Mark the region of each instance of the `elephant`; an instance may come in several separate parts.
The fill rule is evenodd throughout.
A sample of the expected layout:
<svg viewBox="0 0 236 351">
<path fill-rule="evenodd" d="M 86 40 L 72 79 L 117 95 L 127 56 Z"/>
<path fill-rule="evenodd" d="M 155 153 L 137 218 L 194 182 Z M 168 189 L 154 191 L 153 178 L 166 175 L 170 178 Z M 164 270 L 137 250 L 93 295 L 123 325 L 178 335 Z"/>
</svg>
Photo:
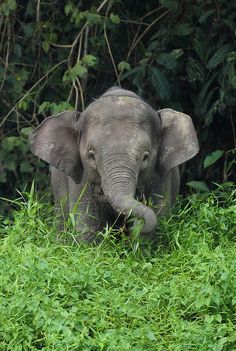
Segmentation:
<svg viewBox="0 0 236 351">
<path fill-rule="evenodd" d="M 141 231 L 141 235 L 148 238 L 154 238 L 157 225 L 157 219 L 168 214 L 175 201 L 179 191 L 180 179 L 178 166 L 196 155 L 199 149 L 197 137 L 191 118 L 186 114 L 167 108 L 156 111 L 145 101 L 134 92 L 118 87 L 112 87 L 86 107 L 84 112 L 66 111 L 47 118 L 29 135 L 29 143 L 31 151 L 41 159 L 50 164 L 52 189 L 55 200 L 55 207 L 60 216 L 62 224 L 71 212 L 75 213 L 76 219 L 77 242 L 99 242 L 99 233 L 108 225 L 117 228 L 124 226 L 130 216 L 135 220 L 141 219 L 143 224 Z"/>
</svg>

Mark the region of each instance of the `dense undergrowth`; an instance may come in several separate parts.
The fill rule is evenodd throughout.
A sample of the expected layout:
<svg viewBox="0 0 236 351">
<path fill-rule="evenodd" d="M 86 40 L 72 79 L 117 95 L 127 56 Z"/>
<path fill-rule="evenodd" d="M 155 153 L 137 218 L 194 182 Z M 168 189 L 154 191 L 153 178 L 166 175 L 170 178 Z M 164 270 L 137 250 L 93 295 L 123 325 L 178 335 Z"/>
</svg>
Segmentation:
<svg viewBox="0 0 236 351">
<path fill-rule="evenodd" d="M 236 1 L 215 0 L 191 0 L 187 1 L 165 0 L 128 1 L 114 0 L 66 1 L 0 0 L 0 195 L 13 199 L 17 196 L 15 189 L 24 189 L 25 185 L 31 182 L 33 173 L 42 191 L 48 188 L 47 166 L 30 152 L 27 140 L 30 131 L 37 126 L 47 117 L 69 109 L 81 111 L 110 87 L 116 85 L 133 91 L 143 98 L 156 110 L 169 107 L 192 116 L 200 144 L 200 151 L 196 157 L 181 168 L 182 177 L 182 193 L 186 194 L 191 189 L 214 189 L 213 182 L 220 183 L 236 180 L 235 162 L 236 148 L 236 43 L 235 39 Z M 9 208 L 6 203 L 0 207 L 0 214 L 7 213 Z"/>
<path fill-rule="evenodd" d="M 68 350 L 99 351 L 104 350 L 125 351 L 167 350 L 180 351 L 185 350 L 228 351 L 236 349 L 236 259 L 235 251 L 236 235 L 236 190 L 229 184 L 208 195 L 193 195 L 176 206 L 172 216 L 160 222 L 158 247 L 136 250 L 133 245 L 124 239 L 117 240 L 109 230 L 105 231 L 104 240 L 100 246 L 77 245 L 70 242 L 64 244 L 56 240 L 57 232 L 55 227 L 52 209 L 36 199 L 32 192 L 15 201 L 15 208 L 12 218 L 1 218 L 0 230 L 1 234 L 0 259 L 0 351 Z M 73 239 L 73 229 L 68 229 L 67 236 Z"/>
</svg>

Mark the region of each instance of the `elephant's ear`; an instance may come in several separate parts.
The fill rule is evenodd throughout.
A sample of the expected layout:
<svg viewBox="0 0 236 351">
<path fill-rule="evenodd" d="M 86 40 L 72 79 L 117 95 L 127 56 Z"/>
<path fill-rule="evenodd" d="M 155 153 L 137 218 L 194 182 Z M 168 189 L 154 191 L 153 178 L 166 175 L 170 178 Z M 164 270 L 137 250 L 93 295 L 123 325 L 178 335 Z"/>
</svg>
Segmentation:
<svg viewBox="0 0 236 351">
<path fill-rule="evenodd" d="M 195 130 L 193 125 L 192 120 L 188 115 L 166 108 L 158 111 L 161 121 L 161 137 L 159 149 L 158 169 L 160 173 L 161 182 L 163 181 L 171 169 L 181 164 L 195 156 L 199 150 L 199 146 Z"/>
<path fill-rule="evenodd" d="M 41 159 L 47 162 L 59 170 L 72 177 L 78 184 L 81 180 L 83 169 L 82 163 L 80 157 L 78 141 L 78 131 L 76 128 L 76 124 L 79 114 L 78 112 L 70 111 L 66 111 L 57 115 L 46 118 L 37 128 L 33 130 L 29 137 L 30 150 Z"/>
</svg>

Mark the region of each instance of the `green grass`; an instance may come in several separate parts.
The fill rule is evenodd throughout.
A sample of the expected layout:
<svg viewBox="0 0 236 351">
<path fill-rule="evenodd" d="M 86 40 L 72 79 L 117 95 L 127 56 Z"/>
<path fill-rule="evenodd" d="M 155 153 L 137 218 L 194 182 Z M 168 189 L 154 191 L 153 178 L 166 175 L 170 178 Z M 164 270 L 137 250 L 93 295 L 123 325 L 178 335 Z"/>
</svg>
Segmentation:
<svg viewBox="0 0 236 351">
<path fill-rule="evenodd" d="M 0 225 L 1 244 L 0 251 L 0 351 L 51 350 L 98 351 L 102 350 L 127 351 L 165 350 L 182 351 L 188 350 L 225 351 L 236 350 L 236 191 L 232 185 L 226 185 L 210 195 L 192 195 L 177 205 L 171 217 L 167 218 L 160 223 L 158 247 L 140 251 L 125 239 L 117 240 L 107 228 L 104 240 L 100 246 L 78 245 L 71 243 L 62 243 L 56 240 L 57 233 L 51 208 L 35 198 L 33 192 L 15 201 L 15 210 L 11 219 L 2 218 Z M 68 228 L 67 236 L 73 237 L 73 230 Z"/>
</svg>

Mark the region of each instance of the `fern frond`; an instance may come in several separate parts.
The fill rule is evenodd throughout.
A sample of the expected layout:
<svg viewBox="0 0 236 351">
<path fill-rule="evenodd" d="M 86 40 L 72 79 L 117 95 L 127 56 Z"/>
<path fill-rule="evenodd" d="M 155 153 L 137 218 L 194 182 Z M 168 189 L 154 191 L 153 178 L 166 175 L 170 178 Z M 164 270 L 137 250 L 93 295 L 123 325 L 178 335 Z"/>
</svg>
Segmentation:
<svg viewBox="0 0 236 351">
<path fill-rule="evenodd" d="M 229 43 L 227 43 L 218 49 L 213 55 L 208 62 L 207 67 L 208 69 L 212 69 L 219 65 L 222 61 L 223 62 L 229 52 L 233 50 L 235 48 L 235 44 Z"/>
<path fill-rule="evenodd" d="M 171 96 L 171 90 L 170 85 L 164 72 L 159 69 L 155 67 L 151 67 L 150 70 L 150 76 L 153 87 L 155 88 L 159 95 L 161 100 L 169 100 Z"/>
</svg>

